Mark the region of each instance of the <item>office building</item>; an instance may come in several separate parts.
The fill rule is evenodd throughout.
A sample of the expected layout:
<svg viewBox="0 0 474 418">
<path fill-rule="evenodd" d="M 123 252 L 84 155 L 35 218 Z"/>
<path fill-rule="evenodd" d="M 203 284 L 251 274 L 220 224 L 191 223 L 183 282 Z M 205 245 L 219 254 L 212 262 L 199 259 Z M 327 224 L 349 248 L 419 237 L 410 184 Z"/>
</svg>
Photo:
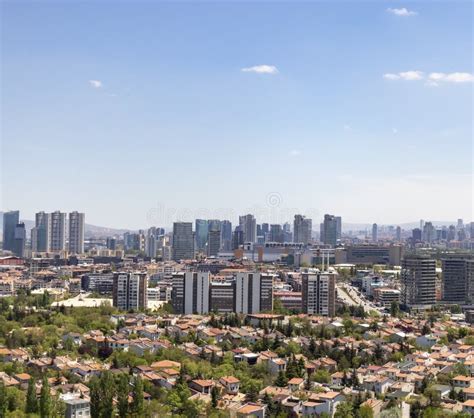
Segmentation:
<svg viewBox="0 0 474 418">
<path fill-rule="evenodd" d="M 311 219 L 306 218 L 302 215 L 294 215 L 293 234 L 293 241 L 296 243 L 301 243 L 307 245 L 311 241 L 312 221 Z"/>
<path fill-rule="evenodd" d="M 465 255 L 457 254 L 442 259 L 442 278 L 443 300 L 447 302 L 462 303 L 471 303 L 470 296 L 472 296 L 473 286 L 472 268 L 474 261 L 471 255 Z"/>
<path fill-rule="evenodd" d="M 186 272 L 173 274 L 172 283 L 172 303 L 174 314 L 204 314 L 209 312 L 210 278 L 210 272 Z"/>
<path fill-rule="evenodd" d="M 428 243 L 432 243 L 435 239 L 436 237 L 435 233 L 436 233 L 435 227 L 433 226 L 432 222 L 427 222 L 424 224 L 422 238 L 424 242 Z"/>
<path fill-rule="evenodd" d="M 24 257 L 25 253 L 26 237 L 26 233 L 25 224 L 21 222 L 16 225 L 14 233 L 14 243 L 13 250 L 12 250 L 15 255 L 19 257 Z"/>
<path fill-rule="evenodd" d="M 412 239 L 414 243 L 421 242 L 422 238 L 422 231 L 420 228 L 416 228 L 412 230 Z"/>
<path fill-rule="evenodd" d="M 340 240 L 342 236 L 342 217 L 340 216 L 336 216 L 336 230 L 337 240 Z"/>
<path fill-rule="evenodd" d="M 51 226 L 50 247 L 51 251 L 62 251 L 66 249 L 66 214 L 59 211 L 56 211 L 50 214 Z"/>
<path fill-rule="evenodd" d="M 378 226 L 375 222 L 372 226 L 372 242 L 376 243 L 378 240 Z"/>
<path fill-rule="evenodd" d="M 284 242 L 283 238 L 284 238 L 282 226 L 278 224 L 274 224 L 270 225 L 270 242 L 284 243 L 282 242 Z"/>
<path fill-rule="evenodd" d="M 336 248 L 336 258 L 335 260 L 336 264 L 349 263 L 358 265 L 363 264 L 367 265 L 378 264 L 383 264 L 395 266 L 401 265 L 401 261 L 404 254 L 404 247 L 398 244 L 392 245 L 384 245 L 365 244 L 361 245 L 349 245 L 342 248 Z"/>
<path fill-rule="evenodd" d="M 235 249 L 233 250 L 240 248 L 240 246 L 244 244 L 244 234 L 242 230 L 241 231 L 240 226 L 237 226 L 233 234 L 233 238 L 232 249 Z"/>
<path fill-rule="evenodd" d="M 235 308 L 237 313 L 250 314 L 264 312 L 271 312 L 273 309 L 273 287 L 274 277 L 272 274 L 268 274 L 256 272 L 237 272 L 235 280 Z"/>
<path fill-rule="evenodd" d="M 327 214 L 324 216 L 324 220 L 321 232 L 321 240 L 324 244 L 333 246 L 334 248 L 337 244 L 338 240 L 338 220 L 336 216 Z"/>
<path fill-rule="evenodd" d="M 75 254 L 84 254 L 84 237 L 85 221 L 85 217 L 84 213 L 80 213 L 76 211 L 69 213 L 69 227 L 68 248 L 70 253 Z"/>
<path fill-rule="evenodd" d="M 172 257 L 174 261 L 194 259 L 194 239 L 191 222 L 175 222 L 173 225 L 173 241 L 172 243 L 173 253 Z"/>
<path fill-rule="evenodd" d="M 117 241 L 115 237 L 107 237 L 106 241 L 106 245 L 107 249 L 112 250 L 116 250 L 117 248 Z"/>
<path fill-rule="evenodd" d="M 127 311 L 130 310 L 139 310 L 146 309 L 148 301 L 147 299 L 148 281 L 148 277 L 146 273 L 136 273 L 123 272 L 119 273 L 114 273 L 113 284 L 113 306 L 117 307 L 118 309 Z"/>
<path fill-rule="evenodd" d="M 3 250 L 14 251 L 15 243 L 15 230 L 19 222 L 19 211 L 11 211 L 3 213 Z"/>
<path fill-rule="evenodd" d="M 209 228 L 208 221 L 203 219 L 196 219 L 195 222 L 195 235 L 196 247 L 196 251 L 204 251 L 206 247 L 208 239 L 208 234 Z"/>
<path fill-rule="evenodd" d="M 217 256 L 221 247 L 221 231 L 219 230 L 210 230 L 208 234 L 208 238 L 207 253 L 208 256 Z"/>
<path fill-rule="evenodd" d="M 416 255 L 407 256 L 402 260 L 401 281 L 401 303 L 408 308 L 421 309 L 428 309 L 436 302 L 436 261 L 427 257 Z"/>
<path fill-rule="evenodd" d="M 31 243 L 33 252 L 50 252 L 51 224 L 51 215 L 42 211 L 35 214 L 35 227 L 31 231 Z"/>
<path fill-rule="evenodd" d="M 232 248 L 232 224 L 231 222 L 227 220 L 223 220 L 221 224 L 221 249 L 224 251 L 230 251 Z"/>
<path fill-rule="evenodd" d="M 226 313 L 235 312 L 235 281 L 215 281 L 210 283 L 210 305 L 209 309 L 211 312 Z"/>
<path fill-rule="evenodd" d="M 255 243 L 257 239 L 256 230 L 256 220 L 254 216 L 249 214 L 239 217 L 239 223 L 240 229 L 243 233 L 244 242 L 249 243 L 247 242 Z"/>
<path fill-rule="evenodd" d="M 396 240 L 397 242 L 401 242 L 401 227 L 399 226 L 397 226 L 396 231 Z"/>
<path fill-rule="evenodd" d="M 96 292 L 102 294 L 112 294 L 114 285 L 114 273 L 89 273 L 81 276 L 81 289 L 85 291 Z"/>
<path fill-rule="evenodd" d="M 335 316 L 335 297 L 336 293 L 335 286 L 336 279 L 335 274 L 316 271 L 314 272 L 307 272 L 302 274 L 302 307 L 303 313 L 315 315 L 319 315 L 332 317 Z"/>
</svg>

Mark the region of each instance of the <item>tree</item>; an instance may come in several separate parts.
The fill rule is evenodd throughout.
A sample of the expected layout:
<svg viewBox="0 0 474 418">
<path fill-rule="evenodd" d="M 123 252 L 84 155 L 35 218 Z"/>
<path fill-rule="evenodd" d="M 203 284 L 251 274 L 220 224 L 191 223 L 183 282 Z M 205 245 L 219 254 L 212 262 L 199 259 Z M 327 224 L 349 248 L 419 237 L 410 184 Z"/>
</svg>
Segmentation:
<svg viewBox="0 0 474 418">
<path fill-rule="evenodd" d="M 100 414 L 101 418 L 110 418 L 113 413 L 113 400 L 115 393 L 115 384 L 112 375 L 110 371 L 106 371 L 101 374 L 100 381 Z"/>
<path fill-rule="evenodd" d="M 137 376 L 134 381 L 133 390 L 133 400 L 131 406 L 130 405 L 131 412 L 133 416 L 142 417 L 144 410 L 144 394 L 143 383 L 141 377 Z"/>
<path fill-rule="evenodd" d="M 217 386 L 213 386 L 211 390 L 211 404 L 213 408 L 216 408 L 218 406 L 219 394 L 219 388 L 218 390 Z"/>
<path fill-rule="evenodd" d="M 275 381 L 275 385 L 279 387 L 284 387 L 287 385 L 288 381 L 288 380 L 284 371 L 280 370 L 278 374 L 277 378 Z"/>
<path fill-rule="evenodd" d="M 6 388 L 3 382 L 4 381 L 0 381 L 0 418 L 4 418 L 6 417 L 8 401 L 7 400 L 7 393 Z"/>
<path fill-rule="evenodd" d="M 40 418 L 50 418 L 52 415 L 52 402 L 49 383 L 46 375 L 44 375 L 42 380 L 42 384 L 40 396 Z"/>
<path fill-rule="evenodd" d="M 334 418 L 354 418 L 353 409 L 351 404 L 347 402 L 343 402 L 339 403 L 336 409 L 336 411 L 334 415 Z"/>
<path fill-rule="evenodd" d="M 399 303 L 396 301 L 392 301 L 390 310 L 391 316 L 395 317 L 399 315 L 400 311 Z"/>
<path fill-rule="evenodd" d="M 90 412 L 92 418 L 99 418 L 100 416 L 101 401 L 100 390 L 100 386 L 99 379 L 95 376 L 91 378 L 89 386 L 90 392 Z"/>
<path fill-rule="evenodd" d="M 31 377 L 28 384 L 26 403 L 25 410 L 25 411 L 28 414 L 38 413 L 38 402 L 36 392 L 36 381 L 35 379 L 32 375 Z"/>
<path fill-rule="evenodd" d="M 359 408 L 358 413 L 358 417 L 361 418 L 374 418 L 374 414 L 372 408 L 371 408 L 367 405 L 363 405 Z"/>
<path fill-rule="evenodd" d="M 121 374 L 119 377 L 117 387 L 117 406 L 118 414 L 120 418 L 126 418 L 128 413 L 129 382 L 128 376 L 125 374 Z"/>
</svg>

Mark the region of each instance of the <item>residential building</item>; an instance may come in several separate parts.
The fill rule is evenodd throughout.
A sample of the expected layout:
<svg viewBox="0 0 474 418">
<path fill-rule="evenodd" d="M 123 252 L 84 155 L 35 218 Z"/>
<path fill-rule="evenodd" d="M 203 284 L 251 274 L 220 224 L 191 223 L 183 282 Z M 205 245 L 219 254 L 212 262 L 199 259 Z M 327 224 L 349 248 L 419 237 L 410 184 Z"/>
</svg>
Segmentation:
<svg viewBox="0 0 474 418">
<path fill-rule="evenodd" d="M 70 253 L 75 254 L 84 254 L 84 241 L 85 219 L 85 214 L 75 211 L 70 213 L 69 214 L 69 227 L 68 248 Z"/>
<path fill-rule="evenodd" d="M 316 272 L 307 272 L 302 274 L 302 307 L 303 313 L 327 316 L 331 317 L 335 316 L 335 302 L 336 292 L 335 287 L 336 277 L 334 273 L 331 273 L 315 271 Z"/>
<path fill-rule="evenodd" d="M 122 272 L 114 273 L 113 284 L 113 306 L 114 306 L 122 310 L 138 310 L 147 308 L 147 301 L 148 277 L 146 273 L 136 272 L 137 273 Z"/>
<path fill-rule="evenodd" d="M 32 252 L 46 252 L 50 251 L 51 227 L 51 215 L 43 211 L 35 214 L 35 227 L 31 231 L 31 236 Z"/>
<path fill-rule="evenodd" d="M 428 257 L 417 255 L 411 255 L 406 257 L 402 260 L 401 281 L 401 303 L 408 308 L 419 309 L 429 308 L 436 302 L 436 261 Z"/>
<path fill-rule="evenodd" d="M 66 248 L 66 214 L 59 211 L 56 211 L 50 214 L 51 224 L 51 228 L 50 247 L 51 251 L 64 251 Z"/>
<path fill-rule="evenodd" d="M 442 259 L 442 274 L 443 300 L 447 302 L 462 303 L 470 303 L 473 301 L 471 298 L 474 292 L 474 278 L 473 274 L 474 258 L 469 254 L 462 255 L 458 254 Z"/>
</svg>

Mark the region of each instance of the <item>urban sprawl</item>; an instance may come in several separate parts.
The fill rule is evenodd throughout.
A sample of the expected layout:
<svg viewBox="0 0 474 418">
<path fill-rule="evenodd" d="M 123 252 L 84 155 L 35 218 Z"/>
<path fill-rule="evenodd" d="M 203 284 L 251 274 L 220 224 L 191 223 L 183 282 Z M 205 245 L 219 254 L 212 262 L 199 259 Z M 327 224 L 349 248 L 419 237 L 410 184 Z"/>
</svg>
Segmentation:
<svg viewBox="0 0 474 418">
<path fill-rule="evenodd" d="M 464 223 L 462 219 L 447 225 L 421 220 L 416 228 L 375 224 L 364 230 L 347 230 L 340 216 L 327 214 L 317 222 L 297 213 L 291 224 L 258 223 L 254 214 L 241 215 L 236 226 L 229 220 L 197 219 L 193 222 L 175 222 L 171 228 L 157 227 L 114 234 L 87 230 L 84 213 L 38 212 L 31 229 L 17 211 L 4 212 L 0 262 L 0 417 L 214 417 L 310 417 L 367 418 L 374 417 L 433 418 L 474 416 L 474 222 Z"/>
</svg>

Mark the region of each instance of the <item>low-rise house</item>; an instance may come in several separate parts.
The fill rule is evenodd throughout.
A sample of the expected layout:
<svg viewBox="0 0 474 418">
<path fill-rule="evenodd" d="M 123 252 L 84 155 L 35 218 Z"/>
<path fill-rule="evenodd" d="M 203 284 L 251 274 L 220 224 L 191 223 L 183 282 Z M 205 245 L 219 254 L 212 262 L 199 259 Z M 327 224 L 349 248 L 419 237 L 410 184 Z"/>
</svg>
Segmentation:
<svg viewBox="0 0 474 418">
<path fill-rule="evenodd" d="M 224 376 L 219 379 L 219 383 L 224 387 L 226 393 L 231 395 L 235 395 L 239 392 L 240 384 L 240 380 L 237 378 L 233 376 Z"/>
<path fill-rule="evenodd" d="M 269 359 L 268 364 L 269 372 L 273 374 L 277 374 L 281 371 L 285 371 L 286 370 L 286 366 L 287 364 L 285 360 L 281 358 L 273 358 Z"/>
<path fill-rule="evenodd" d="M 288 381 L 288 386 L 291 392 L 292 391 L 293 392 L 298 391 L 303 389 L 304 385 L 304 379 L 302 378 L 294 377 Z"/>
<path fill-rule="evenodd" d="M 215 384 L 213 380 L 196 379 L 189 382 L 189 387 L 196 392 L 209 395 L 211 392 L 212 388 Z"/>
<path fill-rule="evenodd" d="M 266 405 L 261 405 L 254 403 L 248 403 L 238 408 L 236 412 L 237 418 L 265 418 Z"/>
<path fill-rule="evenodd" d="M 469 377 L 461 375 L 458 375 L 452 379 L 452 382 L 455 387 L 463 389 L 464 388 L 474 387 L 474 377 Z"/>
</svg>

